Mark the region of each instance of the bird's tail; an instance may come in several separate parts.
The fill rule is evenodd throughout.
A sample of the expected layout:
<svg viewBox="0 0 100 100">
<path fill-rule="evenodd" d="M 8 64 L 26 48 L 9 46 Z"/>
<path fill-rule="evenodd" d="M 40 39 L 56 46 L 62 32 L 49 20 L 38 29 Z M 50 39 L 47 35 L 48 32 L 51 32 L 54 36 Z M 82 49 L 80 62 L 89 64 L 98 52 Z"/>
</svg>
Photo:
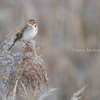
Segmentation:
<svg viewBox="0 0 100 100">
<path fill-rule="evenodd" d="M 7 49 L 10 50 L 11 50 L 15 44 L 15 42 Z"/>
</svg>

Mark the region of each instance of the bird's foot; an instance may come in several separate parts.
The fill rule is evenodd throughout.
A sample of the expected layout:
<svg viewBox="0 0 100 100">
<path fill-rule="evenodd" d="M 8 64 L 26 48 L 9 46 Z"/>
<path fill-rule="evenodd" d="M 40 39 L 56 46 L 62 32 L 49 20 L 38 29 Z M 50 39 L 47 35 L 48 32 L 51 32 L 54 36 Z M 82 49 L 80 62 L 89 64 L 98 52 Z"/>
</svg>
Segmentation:
<svg viewBox="0 0 100 100">
<path fill-rule="evenodd" d="M 30 47 L 29 42 L 23 41 L 24 42 L 26 46 Z"/>
</svg>

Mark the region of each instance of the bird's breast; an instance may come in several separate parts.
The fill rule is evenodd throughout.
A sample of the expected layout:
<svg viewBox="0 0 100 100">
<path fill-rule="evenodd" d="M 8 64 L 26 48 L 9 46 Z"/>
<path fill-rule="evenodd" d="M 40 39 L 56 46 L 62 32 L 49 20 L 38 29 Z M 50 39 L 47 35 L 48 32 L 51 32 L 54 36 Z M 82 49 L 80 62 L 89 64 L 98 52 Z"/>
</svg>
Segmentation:
<svg viewBox="0 0 100 100">
<path fill-rule="evenodd" d="M 22 40 L 27 41 L 31 40 L 34 36 L 35 38 L 36 33 L 37 35 L 37 30 L 32 30 L 34 29 L 30 30 L 31 31 L 28 30 L 23 33 Z"/>
</svg>

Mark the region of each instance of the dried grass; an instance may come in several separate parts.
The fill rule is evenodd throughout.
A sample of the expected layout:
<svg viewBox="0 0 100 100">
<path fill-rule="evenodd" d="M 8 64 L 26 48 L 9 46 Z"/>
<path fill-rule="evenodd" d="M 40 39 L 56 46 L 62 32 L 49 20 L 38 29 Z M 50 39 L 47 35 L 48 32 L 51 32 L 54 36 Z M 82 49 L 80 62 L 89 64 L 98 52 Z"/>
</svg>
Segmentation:
<svg viewBox="0 0 100 100">
<path fill-rule="evenodd" d="M 13 99 L 14 100 L 18 100 L 19 97 L 26 98 L 28 98 L 28 100 L 42 100 L 46 97 L 51 94 L 51 92 L 55 91 L 57 89 L 52 89 L 48 90 L 47 73 L 46 66 L 45 68 L 44 63 L 42 59 L 41 60 L 41 56 L 39 53 L 39 49 L 40 48 L 36 47 L 36 42 L 33 40 L 28 43 L 28 46 L 26 43 L 22 42 L 23 43 L 18 43 L 17 46 L 20 50 L 19 52 L 15 53 L 14 54 L 11 50 L 10 52 L 7 50 L 8 48 L 12 43 L 14 39 L 15 35 L 20 29 L 22 25 L 17 28 L 16 28 L 9 34 L 5 40 L 0 46 L 0 100 L 9 100 Z M 88 85 L 87 85 L 77 92 L 73 94 L 71 100 L 78 100 L 82 97 L 80 95 L 82 94 L 84 90 Z M 42 86 L 46 86 L 48 91 L 44 91 L 43 89 L 45 88 Z M 30 98 L 29 93 L 32 92 L 32 96 Z"/>
<path fill-rule="evenodd" d="M 0 86 L 0 95 L 1 99 L 5 99 L 4 98 L 9 100 L 9 99 L 11 100 L 13 94 L 13 100 L 18 98 L 18 96 L 25 97 L 26 97 L 27 94 L 28 100 L 29 98 L 27 92 L 27 90 L 32 92 L 33 94 L 35 93 L 35 89 L 38 88 L 39 91 L 41 91 L 44 84 L 48 89 L 47 76 L 47 71 L 43 61 L 41 58 L 41 55 L 39 55 L 39 49 L 40 48 L 36 47 L 36 43 L 33 39 L 27 46 L 27 44 L 22 42 L 23 43 L 18 43 L 17 45 L 20 49 L 20 51 L 16 53 L 12 53 L 12 51 L 7 51 L 8 47 L 10 46 L 14 39 L 15 35 L 15 33 L 17 33 L 20 28 L 21 27 L 14 29 L 7 37 L 3 43 L 1 44 L 0 48 L 0 79 L 1 77 Z M 26 95 L 25 94 L 26 92 Z"/>
<path fill-rule="evenodd" d="M 90 84 L 87 85 L 81 89 L 79 90 L 75 93 L 73 95 L 71 98 L 71 100 L 77 100 L 81 99 L 82 96 L 80 95 L 84 92 L 85 88 Z"/>
</svg>

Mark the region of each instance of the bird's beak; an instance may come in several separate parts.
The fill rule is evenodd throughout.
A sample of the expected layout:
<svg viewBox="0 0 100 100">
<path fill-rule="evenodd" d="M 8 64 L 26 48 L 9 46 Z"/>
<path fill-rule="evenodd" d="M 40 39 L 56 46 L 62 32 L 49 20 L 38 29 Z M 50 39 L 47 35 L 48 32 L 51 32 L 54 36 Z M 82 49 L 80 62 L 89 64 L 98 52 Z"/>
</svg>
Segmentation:
<svg viewBox="0 0 100 100">
<path fill-rule="evenodd" d="M 38 24 L 38 22 L 35 23 Z"/>
</svg>

